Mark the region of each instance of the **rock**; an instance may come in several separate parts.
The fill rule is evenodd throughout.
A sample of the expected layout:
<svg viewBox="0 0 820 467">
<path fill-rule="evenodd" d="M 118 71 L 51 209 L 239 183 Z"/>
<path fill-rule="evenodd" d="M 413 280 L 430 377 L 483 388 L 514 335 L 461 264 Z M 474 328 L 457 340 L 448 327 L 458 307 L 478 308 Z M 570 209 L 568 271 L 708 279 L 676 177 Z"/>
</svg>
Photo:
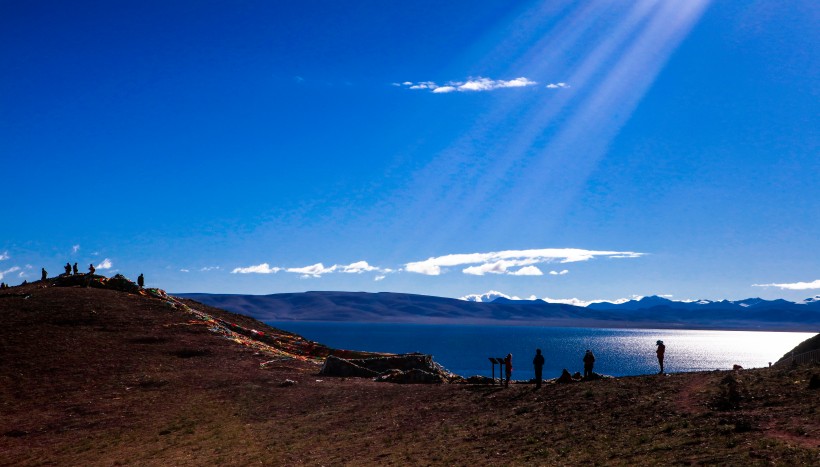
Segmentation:
<svg viewBox="0 0 820 467">
<path fill-rule="evenodd" d="M 418 369 L 414 369 L 406 371 L 405 371 L 395 369 L 389 370 L 375 378 L 374 381 L 381 382 L 388 382 L 404 384 L 439 384 L 445 382 L 443 378 L 439 375 Z"/>
<path fill-rule="evenodd" d="M 297 382 L 293 380 L 287 379 L 286 379 L 278 385 L 281 387 L 289 387 L 297 384 Z"/>
<path fill-rule="evenodd" d="M 496 380 L 492 378 L 478 375 L 474 375 L 467 378 L 463 381 L 467 384 L 494 384 Z"/>
<path fill-rule="evenodd" d="M 378 372 L 368 369 L 354 363 L 350 360 L 340 358 L 330 355 L 326 359 L 319 373 L 320 375 L 327 376 L 358 377 L 367 377 L 371 378 L 379 375 Z"/>
<path fill-rule="evenodd" d="M 404 354 L 390 356 L 356 359 L 344 359 L 332 355 L 327 357 L 319 374 L 326 376 L 367 377 L 372 378 L 383 376 L 379 381 L 406 383 L 430 383 L 453 382 L 461 378 L 449 372 L 432 360 L 432 356 L 424 354 Z"/>
<path fill-rule="evenodd" d="M 809 380 L 808 389 L 820 389 L 820 375 L 817 374 L 813 374 L 810 378 Z"/>
<path fill-rule="evenodd" d="M 564 368 L 560 377 L 556 379 L 556 383 L 560 383 L 563 384 L 577 382 L 577 380 L 573 378 L 571 374 L 565 369 Z"/>
</svg>

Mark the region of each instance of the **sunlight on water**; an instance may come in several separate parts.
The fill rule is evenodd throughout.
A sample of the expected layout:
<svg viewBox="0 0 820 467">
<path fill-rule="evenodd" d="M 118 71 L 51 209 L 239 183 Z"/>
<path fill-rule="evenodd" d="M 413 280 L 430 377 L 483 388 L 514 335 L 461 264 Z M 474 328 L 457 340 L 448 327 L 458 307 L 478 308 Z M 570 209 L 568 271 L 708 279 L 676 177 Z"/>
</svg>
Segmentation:
<svg viewBox="0 0 820 467">
<path fill-rule="evenodd" d="M 731 331 L 617 329 L 450 325 L 290 322 L 275 322 L 270 324 L 336 348 L 402 353 L 417 352 L 432 354 L 436 360 L 451 371 L 461 375 L 490 375 L 491 367 L 487 357 L 502 357 L 510 351 L 514 356 L 514 379 L 528 379 L 534 376 L 531 363 L 535 348 L 541 348 L 546 358 L 544 378 L 557 377 L 564 367 L 571 372 L 582 371 L 582 357 L 586 349 L 591 349 L 596 355 L 595 371 L 602 374 L 621 376 L 658 373 L 655 341 L 663 340 L 666 346 L 665 369 L 669 373 L 720 369 L 726 370 L 737 364 L 745 368 L 764 367 L 776 361 L 801 342 L 815 335 L 810 333 Z"/>
</svg>

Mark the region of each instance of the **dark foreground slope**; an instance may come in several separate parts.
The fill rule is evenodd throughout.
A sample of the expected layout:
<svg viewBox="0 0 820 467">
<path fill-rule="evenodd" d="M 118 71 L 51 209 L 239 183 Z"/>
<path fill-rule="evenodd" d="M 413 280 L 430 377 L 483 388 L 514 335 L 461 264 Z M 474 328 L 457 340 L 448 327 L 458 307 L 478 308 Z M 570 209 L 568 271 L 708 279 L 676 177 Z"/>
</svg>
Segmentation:
<svg viewBox="0 0 820 467">
<path fill-rule="evenodd" d="M 564 385 L 548 384 L 536 393 L 529 384 L 504 388 L 474 385 L 398 385 L 358 379 L 318 377 L 319 364 L 309 359 L 276 359 L 209 331 L 206 324 L 160 299 L 102 289 L 30 286 L 0 290 L 0 465 L 528 465 L 577 465 L 582 463 L 640 465 L 707 463 L 725 465 L 817 465 L 820 461 L 820 389 L 811 389 L 809 379 L 820 374 L 820 367 L 757 370 L 737 373 L 717 372 L 622 378 Z M 278 332 L 248 318 L 208 309 L 213 315 L 274 335 Z"/>
<path fill-rule="evenodd" d="M 707 304 L 693 304 L 652 297 L 620 305 L 611 304 L 586 307 L 550 303 L 540 300 L 516 300 L 498 299 L 489 303 L 480 303 L 441 297 L 387 292 L 373 293 L 333 291 L 315 291 L 311 292 L 262 295 L 211 294 L 195 293 L 178 295 L 227 310 L 248 315 L 264 321 L 340 321 L 418 323 L 485 324 L 508 324 L 554 326 L 632 328 L 798 331 L 816 332 L 820 329 L 820 302 L 809 305 L 800 305 L 781 300 L 768 302 L 762 300 L 758 303 L 711 302 Z"/>
</svg>

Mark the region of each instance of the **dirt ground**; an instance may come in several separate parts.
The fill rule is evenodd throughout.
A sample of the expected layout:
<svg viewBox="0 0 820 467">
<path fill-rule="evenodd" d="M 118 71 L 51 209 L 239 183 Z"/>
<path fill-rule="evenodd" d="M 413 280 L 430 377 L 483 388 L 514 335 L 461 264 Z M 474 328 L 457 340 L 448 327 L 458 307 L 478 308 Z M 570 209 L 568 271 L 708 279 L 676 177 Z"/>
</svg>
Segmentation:
<svg viewBox="0 0 820 467">
<path fill-rule="evenodd" d="M 0 290 L 0 465 L 576 465 L 584 463 L 603 465 L 820 465 L 820 389 L 810 389 L 811 376 L 820 377 L 820 367 L 709 372 L 617 378 L 562 385 L 549 383 L 536 392 L 530 384 L 513 384 L 508 389 L 482 384 L 400 385 L 355 378 L 330 378 L 317 375 L 320 364 L 313 360 L 275 359 L 209 331 L 208 327 L 160 299 L 109 290 L 78 287 L 47 287 L 35 284 Z M 253 319 L 201 306 L 214 316 L 275 335 L 276 331 Z"/>
</svg>

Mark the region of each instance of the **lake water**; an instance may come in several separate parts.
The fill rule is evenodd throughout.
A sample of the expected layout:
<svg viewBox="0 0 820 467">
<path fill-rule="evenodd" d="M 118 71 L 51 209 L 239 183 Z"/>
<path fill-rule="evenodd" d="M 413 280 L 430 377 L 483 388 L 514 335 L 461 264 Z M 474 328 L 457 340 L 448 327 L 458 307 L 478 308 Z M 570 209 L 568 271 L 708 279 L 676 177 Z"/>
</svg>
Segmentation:
<svg viewBox="0 0 820 467">
<path fill-rule="evenodd" d="M 734 363 L 747 368 L 768 366 L 768 362 L 774 362 L 801 342 L 815 335 L 811 333 L 736 331 L 618 329 L 508 326 L 399 324 L 334 322 L 268 322 L 273 326 L 292 332 L 334 348 L 397 353 L 419 352 L 433 355 L 435 360 L 449 370 L 462 376 L 481 375 L 490 376 L 491 365 L 487 357 L 500 357 L 513 353 L 513 379 L 529 379 L 533 377 L 532 359 L 536 348 L 541 348 L 546 360 L 544 378 L 558 377 L 564 367 L 571 372 L 583 371 L 582 357 L 586 349 L 591 349 L 596 356 L 595 371 L 602 374 L 621 376 L 658 373 L 655 341 L 663 340 L 666 346 L 665 372 L 682 372 L 733 368 Z"/>
</svg>

